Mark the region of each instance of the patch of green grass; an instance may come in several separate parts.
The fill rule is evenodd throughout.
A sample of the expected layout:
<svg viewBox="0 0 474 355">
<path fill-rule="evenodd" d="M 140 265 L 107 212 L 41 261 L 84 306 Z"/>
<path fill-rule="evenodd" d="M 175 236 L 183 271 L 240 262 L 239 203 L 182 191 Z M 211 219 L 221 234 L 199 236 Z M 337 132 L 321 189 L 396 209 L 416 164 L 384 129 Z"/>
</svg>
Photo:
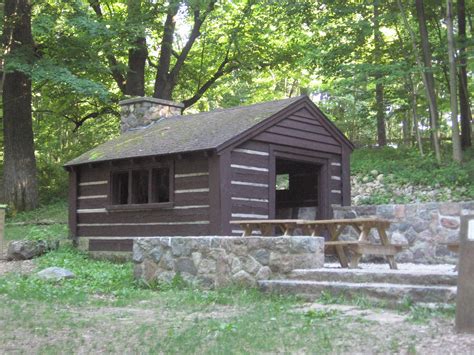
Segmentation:
<svg viewBox="0 0 474 355">
<path fill-rule="evenodd" d="M 415 305 L 410 308 L 408 319 L 408 321 L 413 323 L 420 324 L 425 324 L 434 318 L 455 318 L 455 307 L 454 305 L 434 307 L 428 307 L 420 305 Z"/>
<path fill-rule="evenodd" d="M 62 267 L 70 270 L 77 276 L 72 279 L 64 280 L 60 282 L 44 281 L 34 275 L 10 275 L 0 279 L 0 294 L 8 295 L 11 299 L 37 300 L 72 303 L 80 303 L 93 300 L 92 295 L 104 295 L 108 299 L 117 302 L 126 302 L 136 297 L 146 297 L 147 290 L 140 288 L 133 278 L 132 263 L 116 264 L 105 261 L 90 260 L 85 254 L 71 248 L 61 248 L 60 250 L 49 253 L 35 260 L 39 269 L 54 266 Z"/>
<path fill-rule="evenodd" d="M 5 240 L 9 241 L 13 240 L 28 239 L 42 240 L 61 239 L 66 239 L 68 235 L 68 226 L 65 224 L 54 224 L 50 225 L 40 225 L 6 226 L 5 231 Z"/>
<path fill-rule="evenodd" d="M 7 211 L 6 223 L 24 222 L 35 223 L 33 222 L 45 220 L 54 221 L 60 223 L 67 223 L 68 215 L 68 206 L 66 200 L 61 200 L 48 204 L 42 205 L 36 209 L 31 211 L 16 213 L 13 211 Z"/>
<path fill-rule="evenodd" d="M 458 198 L 470 199 L 474 198 L 474 149 L 465 152 L 464 161 L 462 165 L 455 163 L 450 157 L 450 152 L 446 151 L 444 155 L 445 160 L 440 166 L 432 155 L 427 155 L 423 159 L 415 149 L 393 148 L 388 147 L 380 149 L 358 149 L 354 151 L 351 157 L 351 171 L 352 175 L 359 175 L 370 176 L 371 170 L 377 170 L 377 172 L 385 175 L 389 182 L 394 182 L 401 185 L 408 183 L 415 185 L 426 186 L 433 186 L 437 184 L 441 187 L 465 187 L 465 192 L 453 191 L 453 194 L 458 194 Z M 374 201 L 370 202 L 384 201 L 386 196 L 379 194 L 373 197 Z"/>
</svg>

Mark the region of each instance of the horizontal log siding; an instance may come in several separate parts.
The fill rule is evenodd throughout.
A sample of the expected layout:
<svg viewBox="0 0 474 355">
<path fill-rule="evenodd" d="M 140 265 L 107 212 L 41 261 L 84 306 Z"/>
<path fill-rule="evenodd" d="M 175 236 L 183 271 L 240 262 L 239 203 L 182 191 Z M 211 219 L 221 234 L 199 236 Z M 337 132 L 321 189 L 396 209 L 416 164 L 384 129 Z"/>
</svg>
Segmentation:
<svg viewBox="0 0 474 355">
<path fill-rule="evenodd" d="M 249 141 L 234 149 L 231 154 L 231 220 L 265 218 L 269 215 L 269 165 L 269 148 L 268 144 L 254 141 Z M 232 228 L 232 235 L 241 235 L 240 228 L 234 225 Z"/>
<path fill-rule="evenodd" d="M 166 208 L 147 209 L 120 211 L 109 211 L 105 209 L 109 202 L 109 196 L 110 187 L 108 182 L 110 178 L 110 169 L 144 167 L 158 164 L 161 160 L 142 159 L 138 162 L 134 161 L 132 166 L 130 161 L 116 162 L 113 166 L 102 164 L 92 168 L 88 166 L 81 167 L 80 179 L 78 189 L 78 211 L 77 215 L 78 229 L 78 236 L 117 237 L 127 237 L 173 235 L 204 235 L 209 234 L 209 193 L 208 158 L 203 155 L 196 155 L 177 158 L 173 161 L 174 167 L 174 189 L 180 193 L 174 193 L 174 201 L 173 206 Z M 95 184 L 93 183 L 106 180 L 107 184 Z M 170 162 L 169 157 L 162 162 Z"/>
</svg>

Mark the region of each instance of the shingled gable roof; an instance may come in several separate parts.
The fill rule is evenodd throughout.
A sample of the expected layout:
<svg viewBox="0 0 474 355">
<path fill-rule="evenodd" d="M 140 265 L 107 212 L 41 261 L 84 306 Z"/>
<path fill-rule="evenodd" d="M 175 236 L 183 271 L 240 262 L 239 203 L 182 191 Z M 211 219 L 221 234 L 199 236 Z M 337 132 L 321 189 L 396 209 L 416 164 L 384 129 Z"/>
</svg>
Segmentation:
<svg viewBox="0 0 474 355">
<path fill-rule="evenodd" d="M 173 154 L 214 149 L 222 147 L 249 133 L 255 126 L 259 126 L 276 115 L 281 111 L 296 105 L 304 100 L 309 102 L 326 119 L 330 129 L 339 137 L 341 141 L 347 144 L 352 148 L 352 144 L 348 140 L 317 108 L 306 95 L 297 97 L 226 109 L 221 109 L 190 115 L 168 117 L 158 121 L 152 125 L 145 128 L 127 132 L 107 142 L 100 145 L 65 164 L 67 166 L 128 158 Z"/>
</svg>

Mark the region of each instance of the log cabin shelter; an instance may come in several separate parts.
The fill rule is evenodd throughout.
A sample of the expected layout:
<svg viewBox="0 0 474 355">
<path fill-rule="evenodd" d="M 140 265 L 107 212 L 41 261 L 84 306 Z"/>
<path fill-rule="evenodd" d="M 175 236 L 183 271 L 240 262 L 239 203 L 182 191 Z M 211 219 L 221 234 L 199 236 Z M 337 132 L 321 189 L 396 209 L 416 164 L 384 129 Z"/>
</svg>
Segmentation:
<svg viewBox="0 0 474 355">
<path fill-rule="evenodd" d="M 288 218 L 327 219 L 332 217 L 332 205 L 350 205 L 350 173 L 349 158 L 354 146 L 306 95 L 293 98 L 181 116 L 182 105 L 171 101 L 142 97 L 121 101 L 121 135 L 83 154 L 64 165 L 69 173 L 69 224 L 71 237 L 88 250 L 130 251 L 133 237 L 158 236 L 240 235 L 242 231 L 230 224 L 230 220 Z"/>
</svg>

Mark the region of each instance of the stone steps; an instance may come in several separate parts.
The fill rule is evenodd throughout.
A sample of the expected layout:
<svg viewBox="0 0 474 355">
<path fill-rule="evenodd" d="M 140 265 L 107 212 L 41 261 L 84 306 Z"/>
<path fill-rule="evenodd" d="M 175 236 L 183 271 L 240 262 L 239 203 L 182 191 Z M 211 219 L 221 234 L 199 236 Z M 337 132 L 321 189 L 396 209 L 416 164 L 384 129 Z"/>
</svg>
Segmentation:
<svg viewBox="0 0 474 355">
<path fill-rule="evenodd" d="M 433 286 L 437 285 L 448 286 L 456 286 L 457 282 L 457 274 L 453 272 L 450 273 L 419 271 L 412 272 L 403 270 L 383 270 L 379 271 L 359 269 L 347 269 L 328 268 L 324 269 L 296 269 L 289 275 L 289 279 L 296 280 L 319 281 L 345 282 L 350 283 L 383 283 L 398 284 L 421 285 Z"/>
<path fill-rule="evenodd" d="M 362 296 L 371 300 L 384 301 L 391 306 L 400 303 L 408 297 L 412 301 L 416 303 L 454 303 L 456 295 L 456 287 L 448 285 L 437 285 L 433 286 L 412 284 L 383 283 L 373 282 L 366 283 L 360 282 L 342 282 L 322 281 L 300 280 L 263 280 L 258 282 L 262 291 L 283 294 L 290 294 L 300 296 L 312 301 L 320 297 L 323 292 L 328 292 L 334 296 L 343 295 L 349 299 Z"/>
<path fill-rule="evenodd" d="M 343 295 L 347 298 L 365 297 L 369 299 L 383 301 L 390 305 L 400 303 L 407 299 L 417 303 L 451 303 L 455 301 L 456 293 L 457 273 L 452 265 L 435 265 L 399 264 L 399 270 L 389 270 L 388 265 L 378 264 L 363 264 L 360 269 L 344 269 L 328 263 L 325 268 L 311 269 L 294 269 L 285 280 L 263 280 L 259 282 L 260 289 L 267 292 L 298 295 L 310 300 L 314 300 L 320 297 L 323 292 L 338 296 Z"/>
</svg>

